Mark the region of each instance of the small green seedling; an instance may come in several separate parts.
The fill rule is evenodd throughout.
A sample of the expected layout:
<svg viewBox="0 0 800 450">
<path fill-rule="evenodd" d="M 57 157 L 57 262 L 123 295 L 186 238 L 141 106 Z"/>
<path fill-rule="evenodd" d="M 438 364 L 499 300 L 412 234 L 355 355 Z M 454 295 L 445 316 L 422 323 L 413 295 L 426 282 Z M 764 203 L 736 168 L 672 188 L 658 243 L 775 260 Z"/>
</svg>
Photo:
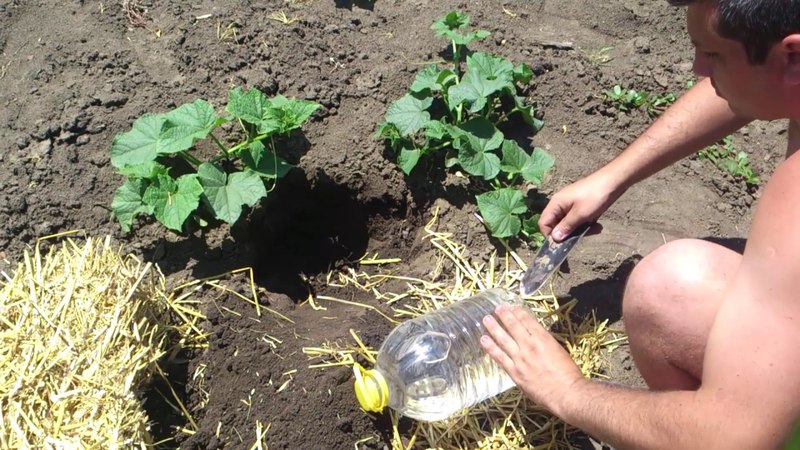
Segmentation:
<svg viewBox="0 0 800 450">
<path fill-rule="evenodd" d="M 588 53 L 586 56 L 589 62 L 595 65 L 601 66 L 607 64 L 614 59 L 611 53 L 614 47 L 603 47 Z"/>
<path fill-rule="evenodd" d="M 736 152 L 733 143 L 733 136 L 729 135 L 723 139 L 720 143 L 710 146 L 698 152 L 698 157 L 712 161 L 717 166 L 734 176 L 743 180 L 749 185 L 754 186 L 760 184 L 760 179 L 754 172 L 750 165 L 747 152 L 742 151 Z"/>
<path fill-rule="evenodd" d="M 477 196 L 477 203 L 485 224 L 494 237 L 505 238 L 524 233 L 531 235 L 537 231 L 524 218 L 529 214 L 522 192 L 514 187 L 524 181 L 539 185 L 544 175 L 553 165 L 553 158 L 538 147 L 529 154 L 514 141 L 506 138 L 498 126 L 508 121 L 510 116 L 518 115 L 536 134 L 544 124 L 535 117 L 533 106 L 517 93 L 517 86 L 528 85 L 534 74 L 525 63 L 515 66 L 506 59 L 478 51 L 462 58 L 464 46 L 490 35 L 484 30 L 466 31 L 470 17 L 460 12 L 451 12 L 431 26 L 437 35 L 450 40 L 453 56 L 452 63 L 443 68 L 433 64 L 418 73 L 408 93 L 389 106 L 383 123 L 378 126 L 376 137 L 387 140 L 397 155 L 397 164 L 404 173 L 410 174 L 422 158 L 437 152 L 444 152 L 447 168 L 461 168 L 476 183 L 490 186 L 491 190 Z"/>
<path fill-rule="evenodd" d="M 181 233 L 188 218 L 193 217 L 200 226 L 207 224 L 200 211 L 205 211 L 215 218 L 231 224 L 237 221 L 244 206 L 252 206 L 274 188 L 276 181 L 293 167 L 278 155 L 278 141 L 302 126 L 320 106 L 316 103 L 279 96 L 269 99 L 257 89 L 246 91 L 236 87 L 230 93 L 225 115 L 218 115 L 211 103 L 201 99 L 178 107 L 164 114 L 146 114 L 137 119 L 130 130 L 115 137 L 111 147 L 111 164 L 128 179 L 116 192 L 110 208 L 124 230 L 128 232 L 138 214 L 152 215 L 167 228 Z M 214 135 L 214 130 L 231 121 L 237 121 L 245 137 L 235 145 L 227 147 Z M 208 138 L 217 148 L 219 153 L 204 162 L 198 156 L 197 142 Z"/>
<path fill-rule="evenodd" d="M 621 111 L 626 112 L 643 107 L 649 116 L 652 117 L 659 115 L 676 100 L 676 96 L 672 93 L 668 93 L 660 95 L 652 94 L 642 90 L 627 89 L 623 88 L 619 85 L 615 85 L 612 89 L 605 92 L 604 97 L 617 107 Z"/>
</svg>

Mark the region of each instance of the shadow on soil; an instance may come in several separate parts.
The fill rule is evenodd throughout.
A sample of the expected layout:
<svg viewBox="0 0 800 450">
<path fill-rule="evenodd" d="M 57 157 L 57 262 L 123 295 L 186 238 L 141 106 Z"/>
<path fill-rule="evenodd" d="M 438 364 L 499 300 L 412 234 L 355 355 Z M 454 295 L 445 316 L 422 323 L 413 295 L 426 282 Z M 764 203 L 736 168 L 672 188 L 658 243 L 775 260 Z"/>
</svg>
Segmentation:
<svg viewBox="0 0 800 450">
<path fill-rule="evenodd" d="M 371 235 L 378 235 L 372 225 L 377 222 L 379 217 L 391 218 L 405 209 L 382 199 L 365 204 L 357 198 L 357 193 L 346 186 L 339 185 L 323 172 L 317 172 L 313 184 L 298 170 L 292 175 L 284 179 L 274 194 L 267 199 L 258 217 L 252 219 L 249 230 L 255 259 L 257 283 L 271 292 L 286 294 L 295 301 L 306 300 L 311 288 L 308 279 L 346 265 L 354 263 L 365 255 Z"/>
<path fill-rule="evenodd" d="M 343 8 L 352 10 L 355 7 L 366 10 L 373 11 L 374 7 L 373 1 L 369 0 L 333 0 L 337 8 Z"/>
<path fill-rule="evenodd" d="M 338 184 L 324 173 L 317 173 L 313 184 L 301 170 L 292 170 L 277 186 L 262 203 L 253 209 L 246 220 L 242 220 L 231 228 L 229 234 L 213 245 L 208 242 L 209 230 L 194 234 L 176 242 L 168 242 L 163 239 L 143 250 L 144 257 L 159 264 L 165 274 L 173 273 L 190 265 L 193 279 L 211 277 L 244 267 L 253 267 L 257 284 L 271 292 L 285 294 L 297 301 L 306 299 L 310 291 L 309 279 L 359 260 L 366 252 L 370 235 L 381 235 L 382 231 L 372 230 L 372 224 L 398 220 L 404 216 L 406 206 L 382 199 L 374 199 L 367 204 L 360 202 L 355 191 Z"/>
<path fill-rule="evenodd" d="M 621 320 L 622 308 L 622 298 L 627 279 L 634 267 L 643 257 L 636 255 L 624 260 L 611 275 L 606 278 L 600 278 L 588 281 L 573 287 L 569 291 L 569 295 L 578 301 L 573 311 L 579 318 L 594 313 L 599 321 L 607 320 L 611 323 Z M 565 271 L 569 271 L 568 267 Z"/>
<path fill-rule="evenodd" d="M 610 324 L 621 319 L 622 305 L 622 300 L 626 282 L 633 269 L 644 256 L 634 255 L 624 260 L 611 275 L 603 279 L 597 279 L 585 282 L 570 289 L 569 295 L 578 300 L 574 312 L 581 317 L 594 312 L 599 320 L 609 319 Z M 704 240 L 717 244 L 739 253 L 743 252 L 747 240 L 740 238 L 705 237 Z M 561 272 L 569 272 L 568 259 L 560 269 Z"/>
</svg>

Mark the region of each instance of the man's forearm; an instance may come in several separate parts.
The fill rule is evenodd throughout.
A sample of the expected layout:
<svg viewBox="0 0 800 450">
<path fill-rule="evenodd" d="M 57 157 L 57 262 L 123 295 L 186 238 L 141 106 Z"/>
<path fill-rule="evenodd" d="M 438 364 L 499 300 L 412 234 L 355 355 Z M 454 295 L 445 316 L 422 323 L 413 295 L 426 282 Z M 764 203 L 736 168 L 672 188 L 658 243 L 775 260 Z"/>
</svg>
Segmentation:
<svg viewBox="0 0 800 450">
<path fill-rule="evenodd" d="M 719 140 L 750 122 L 751 120 L 737 116 L 730 108 L 725 100 L 717 96 L 709 80 L 705 79 L 685 94 L 621 154 L 600 171 L 618 182 L 623 190 L 692 153 Z"/>
<path fill-rule="evenodd" d="M 697 391 L 676 391 L 660 392 L 636 390 L 595 381 L 586 380 L 577 384 L 568 396 L 554 412 L 567 422 L 620 450 L 678 449 L 711 448 L 721 442 L 713 430 L 709 429 L 711 423 Z"/>
</svg>

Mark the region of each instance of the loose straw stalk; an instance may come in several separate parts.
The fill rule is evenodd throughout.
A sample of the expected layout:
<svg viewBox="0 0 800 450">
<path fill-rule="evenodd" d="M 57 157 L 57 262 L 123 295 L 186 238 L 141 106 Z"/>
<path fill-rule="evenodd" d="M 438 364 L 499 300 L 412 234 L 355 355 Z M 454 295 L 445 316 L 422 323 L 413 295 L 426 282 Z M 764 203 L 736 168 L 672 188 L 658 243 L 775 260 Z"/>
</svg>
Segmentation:
<svg viewBox="0 0 800 450">
<path fill-rule="evenodd" d="M 329 277 L 329 284 L 337 287 L 354 286 L 375 296 L 379 300 L 391 306 L 398 320 L 412 318 L 428 313 L 485 289 L 498 287 L 516 291 L 526 266 L 510 248 L 500 262 L 494 253 L 487 262 L 474 263 L 468 256 L 468 250 L 464 245 L 451 241 L 451 234 L 435 231 L 436 215 L 424 229 L 436 255 L 436 263 L 427 280 L 387 273 L 369 274 L 350 271 Z M 447 450 L 480 449 L 573 449 L 569 437 L 574 430 L 543 408 L 530 402 L 515 388 L 496 397 L 464 410 L 447 420 L 432 423 L 416 422 L 403 437 L 399 432 L 399 415 L 392 413 L 393 433 L 392 450 L 426 448 Z M 602 372 L 601 352 L 614 348 L 625 339 L 610 330 L 592 316 L 575 323 L 570 313 L 574 303 L 560 304 L 557 298 L 551 293 L 523 298 L 545 325 L 557 331 L 554 335 L 565 345 L 585 376 L 596 376 Z M 355 332 L 351 330 L 354 340 L 353 344 L 326 343 L 320 347 L 303 349 L 310 358 L 322 361 L 311 365 L 316 368 L 352 364 L 357 360 L 374 360 L 374 350 L 364 346 Z M 407 286 L 404 292 L 384 292 L 379 288 L 388 281 L 401 281 Z M 372 305 L 361 305 L 373 309 Z"/>
<path fill-rule="evenodd" d="M 0 448 L 145 448 L 153 445 L 147 416 L 142 406 L 141 392 L 154 374 L 159 373 L 157 362 L 180 340 L 183 345 L 197 346 L 195 321 L 202 318 L 187 298 L 175 298 L 166 294 L 164 277 L 155 266 L 121 254 L 121 249 L 113 247 L 109 237 L 102 240 L 89 239 L 81 246 L 69 238 L 43 255 L 38 247 L 24 255 L 24 261 L 13 274 L 0 283 Z M 174 317 L 184 318 L 175 324 Z"/>
</svg>

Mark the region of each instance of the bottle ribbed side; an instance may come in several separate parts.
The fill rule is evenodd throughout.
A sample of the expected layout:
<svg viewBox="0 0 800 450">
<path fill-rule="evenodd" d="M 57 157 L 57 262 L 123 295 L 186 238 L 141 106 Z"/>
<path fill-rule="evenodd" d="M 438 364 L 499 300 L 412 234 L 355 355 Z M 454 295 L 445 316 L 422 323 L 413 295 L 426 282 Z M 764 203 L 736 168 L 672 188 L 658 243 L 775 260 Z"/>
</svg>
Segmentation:
<svg viewBox="0 0 800 450">
<path fill-rule="evenodd" d="M 407 321 L 396 328 L 387 338 L 380 350 L 376 367 L 386 378 L 389 395 L 389 406 L 409 417 L 421 420 L 432 421 L 446 419 L 463 408 L 468 407 L 515 386 L 508 374 L 481 348 L 480 339 L 485 330 L 482 323 L 483 317 L 493 314 L 498 304 L 523 304 L 515 295 L 501 289 L 492 289 L 459 301 L 438 310 Z"/>
<path fill-rule="evenodd" d="M 441 323 L 453 340 L 452 379 L 458 387 L 462 407 L 471 406 L 515 386 L 507 372 L 494 361 L 481 347 L 480 338 L 486 332 L 481 320 L 486 316 L 493 314 L 497 305 L 517 302 L 511 293 L 499 290 L 490 290 L 455 303 L 450 307 L 442 309 L 435 319 Z"/>
</svg>

